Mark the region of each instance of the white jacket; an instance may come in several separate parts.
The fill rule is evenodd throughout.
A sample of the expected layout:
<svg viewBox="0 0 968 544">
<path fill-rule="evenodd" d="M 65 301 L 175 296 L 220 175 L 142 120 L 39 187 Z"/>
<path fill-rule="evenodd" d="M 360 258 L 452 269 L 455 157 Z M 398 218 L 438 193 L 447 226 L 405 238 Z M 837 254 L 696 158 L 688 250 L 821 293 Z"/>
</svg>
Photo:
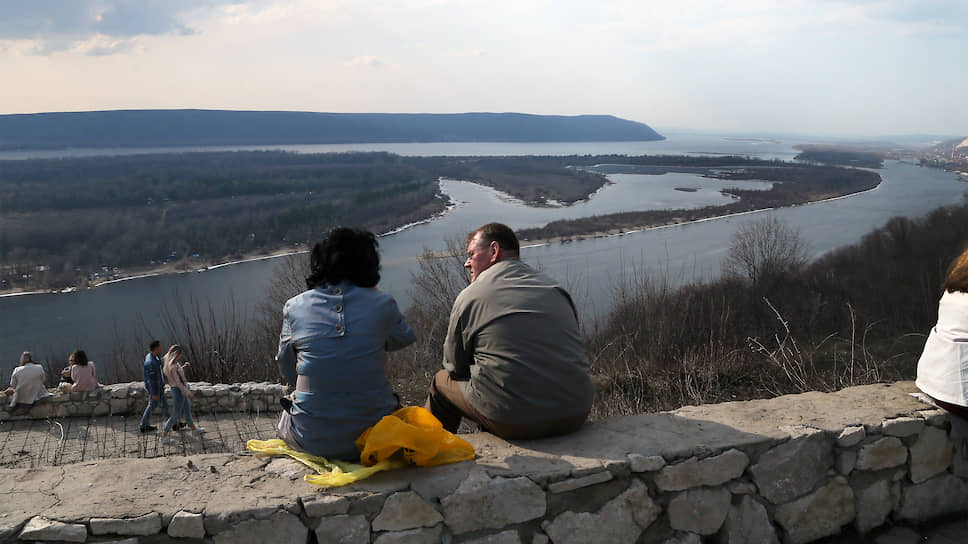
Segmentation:
<svg viewBox="0 0 968 544">
<path fill-rule="evenodd" d="M 17 367 L 13 370 L 10 385 L 15 389 L 9 406 L 14 407 L 17 403 L 32 404 L 41 399 L 51 395 L 44 384 L 46 376 L 42 365 L 32 363 Z"/>
<path fill-rule="evenodd" d="M 931 331 L 918 364 L 916 385 L 925 393 L 938 400 L 961 406 L 968 406 L 968 293 L 960 292 L 945 292 L 940 299 L 937 325 Z"/>
</svg>

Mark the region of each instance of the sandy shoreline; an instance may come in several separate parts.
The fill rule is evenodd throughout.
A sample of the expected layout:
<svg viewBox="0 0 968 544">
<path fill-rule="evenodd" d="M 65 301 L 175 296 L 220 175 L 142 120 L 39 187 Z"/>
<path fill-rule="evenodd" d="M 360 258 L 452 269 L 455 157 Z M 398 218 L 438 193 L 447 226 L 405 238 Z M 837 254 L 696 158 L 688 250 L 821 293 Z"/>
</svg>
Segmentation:
<svg viewBox="0 0 968 544">
<path fill-rule="evenodd" d="M 607 231 L 597 231 L 567 236 L 522 240 L 522 249 L 537 247 L 558 243 L 566 243 L 591 239 L 621 236 L 637 233 L 674 227 L 682 226 L 729 218 L 765 212 L 779 208 L 768 207 L 752 210 L 719 215 L 714 215 L 703 218 L 677 222 L 672 222 L 656 225 L 649 225 L 635 226 L 620 230 L 614 229 Z M 873 188 L 849 194 L 783 206 L 781 208 L 789 208 L 829 202 L 853 197 L 875 191 L 880 187 L 882 182 Z"/>
</svg>

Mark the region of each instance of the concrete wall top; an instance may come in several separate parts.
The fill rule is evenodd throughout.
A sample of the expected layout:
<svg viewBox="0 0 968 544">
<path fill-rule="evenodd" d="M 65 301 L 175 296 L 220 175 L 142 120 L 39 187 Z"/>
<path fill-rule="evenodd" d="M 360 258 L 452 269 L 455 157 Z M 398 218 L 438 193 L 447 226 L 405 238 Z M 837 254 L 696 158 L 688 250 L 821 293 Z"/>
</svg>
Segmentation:
<svg viewBox="0 0 968 544">
<path fill-rule="evenodd" d="M 571 436 L 510 443 L 485 433 L 464 435 L 477 449 L 477 460 L 447 466 L 386 472 L 344 488 L 319 489 L 301 480 L 307 470 L 288 458 L 261 458 L 245 453 L 147 459 L 113 459 L 45 469 L 0 469 L 0 541 L 34 537 L 27 529 L 51 530 L 45 522 L 79 537 L 135 534 L 133 528 L 176 539 L 192 524 L 191 536 L 218 542 L 273 541 L 285 532 L 301 543 L 314 531 L 318 542 L 577 542 L 595 536 L 618 542 L 809 542 L 851 527 L 863 533 L 894 519 L 921 521 L 935 516 L 968 512 L 968 464 L 955 455 L 946 414 L 913 398 L 913 381 L 848 388 L 831 394 L 809 393 L 762 400 L 686 407 L 668 413 L 644 414 L 591 423 Z M 750 537 L 750 526 L 762 532 Z"/>
</svg>

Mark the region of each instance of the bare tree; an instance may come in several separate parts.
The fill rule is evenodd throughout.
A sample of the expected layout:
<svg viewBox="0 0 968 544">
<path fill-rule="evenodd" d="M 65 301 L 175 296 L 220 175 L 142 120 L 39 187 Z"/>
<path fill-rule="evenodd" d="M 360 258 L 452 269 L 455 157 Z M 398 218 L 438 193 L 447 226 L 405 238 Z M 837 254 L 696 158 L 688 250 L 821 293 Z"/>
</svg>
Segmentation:
<svg viewBox="0 0 968 544">
<path fill-rule="evenodd" d="M 397 391 L 405 401 L 421 402 L 432 374 L 441 368 L 442 350 L 451 311 L 455 298 L 469 283 L 469 277 L 463 266 L 466 259 L 463 241 L 454 239 L 447 242 L 447 249 L 439 252 L 425 251 L 418 259 L 418 270 L 411 276 L 412 294 L 412 305 L 406 312 L 406 317 L 417 336 L 417 341 L 413 347 L 392 353 L 388 373 Z"/>
<path fill-rule="evenodd" d="M 759 285 L 769 280 L 793 273 L 802 268 L 807 261 L 805 244 L 798 231 L 773 216 L 743 226 L 733 236 L 723 267 L 726 274 L 746 278 L 754 285 Z"/>
</svg>

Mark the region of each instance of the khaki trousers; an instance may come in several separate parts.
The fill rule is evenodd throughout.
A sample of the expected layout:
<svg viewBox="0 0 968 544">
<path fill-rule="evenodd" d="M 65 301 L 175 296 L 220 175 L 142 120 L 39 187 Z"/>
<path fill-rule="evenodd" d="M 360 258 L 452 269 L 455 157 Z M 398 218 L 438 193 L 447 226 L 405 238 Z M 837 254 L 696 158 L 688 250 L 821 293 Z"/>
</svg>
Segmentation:
<svg viewBox="0 0 968 544">
<path fill-rule="evenodd" d="M 429 396 L 424 407 L 440 420 L 446 430 L 456 433 L 463 418 L 467 418 L 479 424 L 484 430 L 505 439 L 512 440 L 534 439 L 576 432 L 586 420 L 587 415 L 559 420 L 529 424 L 523 424 L 493 421 L 479 413 L 467 400 L 461 387 L 462 382 L 452 379 L 448 371 L 442 370 L 436 373 L 431 383 Z"/>
</svg>

